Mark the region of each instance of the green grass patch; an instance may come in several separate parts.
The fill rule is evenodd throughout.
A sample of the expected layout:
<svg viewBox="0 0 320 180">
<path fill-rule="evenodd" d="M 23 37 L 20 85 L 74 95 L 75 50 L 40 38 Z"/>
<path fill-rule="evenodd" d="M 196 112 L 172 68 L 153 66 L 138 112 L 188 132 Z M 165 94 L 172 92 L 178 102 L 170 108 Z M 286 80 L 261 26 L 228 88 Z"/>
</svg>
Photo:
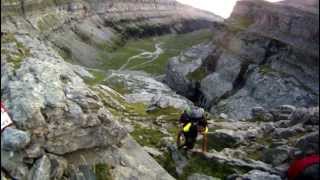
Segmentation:
<svg viewBox="0 0 320 180">
<path fill-rule="evenodd" d="M 54 27 L 58 24 L 60 23 L 60 21 L 58 17 L 56 16 L 58 15 L 52 14 L 48 14 L 40 18 L 38 22 L 37 21 L 37 25 L 40 31 L 45 31 L 49 30 Z"/>
<path fill-rule="evenodd" d="M 240 17 L 233 17 L 233 18 L 230 22 L 229 20 L 228 26 L 228 30 L 232 32 L 236 33 L 245 29 L 247 29 L 250 25 L 254 23 L 254 20 L 252 18 L 239 16 Z"/>
<path fill-rule="evenodd" d="M 125 69 L 136 70 L 142 70 L 149 73 L 157 75 L 165 73 L 165 68 L 167 63 L 170 58 L 179 55 L 182 51 L 187 49 L 194 45 L 210 41 L 212 37 L 212 33 L 208 30 L 200 30 L 194 32 L 183 34 L 172 34 L 154 37 L 150 37 L 141 39 L 130 39 L 124 46 L 120 47 L 114 48 L 107 53 L 103 51 L 100 53 L 98 58 L 102 61 L 104 65 L 99 68 L 108 69 L 118 69 L 124 64 L 125 64 L 130 57 L 137 55 L 145 51 L 151 52 L 155 51 L 155 44 L 161 43 L 160 47 L 165 51 L 153 62 L 142 65 L 141 64 L 150 60 L 141 58 L 132 60 Z M 123 41 L 119 41 L 122 43 L 123 43 Z"/>
<path fill-rule="evenodd" d="M 205 174 L 206 175 L 219 178 L 224 179 L 229 175 L 230 175 L 236 172 L 233 167 L 228 166 L 230 165 L 223 164 L 216 162 L 208 160 L 205 158 L 201 156 L 193 156 L 189 161 L 188 166 L 186 166 L 184 170 L 184 174 L 180 177 L 177 178 L 180 180 L 186 180 L 188 176 L 189 176 L 195 173 Z M 238 169 L 239 171 L 243 173 L 247 171 L 246 170 Z"/>
<path fill-rule="evenodd" d="M 148 113 L 150 115 L 156 117 L 163 115 L 164 115 L 168 116 L 170 120 L 175 120 L 177 121 L 180 117 L 182 113 L 182 111 L 178 109 L 176 109 L 172 107 L 168 107 L 166 108 L 157 108 L 157 109 L 153 111 Z"/>
<path fill-rule="evenodd" d="M 91 86 L 99 84 L 100 84 L 102 83 L 106 76 L 105 72 L 96 70 L 90 70 L 89 72 L 95 77 L 92 79 L 84 79 L 85 83 Z"/>
<path fill-rule="evenodd" d="M 11 49 L 17 51 L 12 51 L 12 52 L 7 49 L 1 48 L 1 55 L 6 56 L 7 58 L 7 62 L 12 64 L 14 68 L 15 69 L 19 69 L 24 59 L 30 56 L 31 56 L 30 49 L 25 47 L 21 42 L 18 42 L 14 35 L 15 34 L 9 33 L 1 37 L 1 44 L 3 45 L 8 43 L 12 43 L 16 46 L 13 47 L 17 49 Z"/>
<path fill-rule="evenodd" d="M 184 169 L 184 173 L 180 176 L 177 175 L 175 167 L 176 167 L 175 163 L 171 156 L 170 152 L 165 152 L 163 156 L 160 156 L 155 158 L 158 163 L 170 174 L 178 180 L 186 180 L 188 176 L 193 175 L 191 174 L 197 173 L 206 175 L 218 178 L 224 179 L 229 175 L 236 173 L 238 173 L 242 174 L 247 172 L 251 169 L 245 168 L 235 167 L 228 165 L 224 163 L 220 163 L 212 160 L 210 160 L 199 154 L 195 155 L 192 155 L 188 160 L 188 164 Z"/>
<path fill-rule="evenodd" d="M 131 134 L 134 139 L 141 145 L 143 146 L 154 147 L 159 147 L 159 143 L 162 137 L 163 139 L 164 135 L 158 130 L 147 128 L 145 128 L 137 124 L 136 124 L 134 128 L 134 130 Z"/>
<path fill-rule="evenodd" d="M 110 165 L 106 164 L 97 164 L 95 165 L 94 165 L 93 169 L 96 176 L 96 180 L 111 180 L 113 179 L 110 172 L 111 168 Z"/>
<path fill-rule="evenodd" d="M 260 66 L 259 70 L 259 74 L 260 73 L 263 75 L 268 75 L 272 73 L 277 72 L 273 69 L 272 69 L 270 65 L 265 64 L 265 65 Z"/>
<path fill-rule="evenodd" d="M 259 136 L 256 140 L 256 143 L 264 145 L 271 145 L 273 141 L 273 140 L 272 136 L 268 135 L 260 137 Z"/>
<path fill-rule="evenodd" d="M 198 68 L 194 71 L 188 74 L 187 77 L 190 80 L 201 81 L 203 79 L 209 74 L 207 73 L 205 68 L 201 66 L 201 67 Z"/>
<path fill-rule="evenodd" d="M 166 152 L 162 155 L 164 156 L 160 156 L 154 157 L 157 162 L 171 175 L 174 177 L 178 177 L 178 175 L 177 175 L 175 167 L 176 167 L 175 163 L 172 158 L 170 153 L 168 152 Z"/>
</svg>

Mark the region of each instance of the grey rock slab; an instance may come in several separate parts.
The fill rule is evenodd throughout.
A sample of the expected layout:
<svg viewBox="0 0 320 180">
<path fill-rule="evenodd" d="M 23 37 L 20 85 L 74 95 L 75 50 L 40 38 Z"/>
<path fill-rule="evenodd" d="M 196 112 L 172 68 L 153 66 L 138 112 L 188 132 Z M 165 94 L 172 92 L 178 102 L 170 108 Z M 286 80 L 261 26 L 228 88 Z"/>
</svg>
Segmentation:
<svg viewBox="0 0 320 180">
<path fill-rule="evenodd" d="M 258 170 L 253 170 L 247 173 L 242 177 L 247 178 L 249 178 L 251 180 L 281 180 L 281 177 L 277 175 L 271 174 L 270 173 Z"/>
<path fill-rule="evenodd" d="M 164 154 L 162 152 L 154 148 L 145 146 L 145 147 L 142 148 L 149 154 L 153 156 L 161 156 Z"/>
</svg>

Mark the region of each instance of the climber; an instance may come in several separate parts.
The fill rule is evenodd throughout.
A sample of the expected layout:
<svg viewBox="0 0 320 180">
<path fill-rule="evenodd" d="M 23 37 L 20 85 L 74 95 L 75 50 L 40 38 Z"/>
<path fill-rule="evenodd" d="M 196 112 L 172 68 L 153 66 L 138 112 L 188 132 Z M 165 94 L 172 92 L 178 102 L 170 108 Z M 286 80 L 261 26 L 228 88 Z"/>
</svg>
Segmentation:
<svg viewBox="0 0 320 180">
<path fill-rule="evenodd" d="M 320 178 L 319 173 L 319 169 L 320 159 L 319 155 L 313 154 L 300 158 L 302 157 L 298 158 L 292 162 L 289 168 L 287 173 L 288 177 L 288 180 L 319 180 Z"/>
<path fill-rule="evenodd" d="M 199 132 L 203 135 L 202 152 L 207 152 L 207 137 L 208 129 L 204 111 L 202 108 L 191 107 L 187 107 L 183 114 L 181 116 L 179 120 L 179 127 L 180 129 L 177 136 L 177 144 L 178 148 L 183 148 L 187 150 L 191 150 L 194 146 Z M 181 138 L 183 134 L 185 141 L 182 145 L 181 143 Z"/>
</svg>

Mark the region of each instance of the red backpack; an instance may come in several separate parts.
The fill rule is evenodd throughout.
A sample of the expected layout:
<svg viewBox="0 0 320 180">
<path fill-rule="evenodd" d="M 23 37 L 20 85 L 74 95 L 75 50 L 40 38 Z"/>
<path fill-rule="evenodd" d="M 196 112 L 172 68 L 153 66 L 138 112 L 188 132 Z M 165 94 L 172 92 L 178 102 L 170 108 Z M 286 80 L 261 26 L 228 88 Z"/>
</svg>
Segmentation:
<svg viewBox="0 0 320 180">
<path fill-rule="evenodd" d="M 302 174 L 305 169 L 310 166 L 315 164 L 320 163 L 320 159 L 319 155 L 309 155 L 311 156 L 303 157 L 305 158 L 295 160 L 290 166 L 288 170 L 288 180 L 293 180 L 301 174 Z"/>
</svg>

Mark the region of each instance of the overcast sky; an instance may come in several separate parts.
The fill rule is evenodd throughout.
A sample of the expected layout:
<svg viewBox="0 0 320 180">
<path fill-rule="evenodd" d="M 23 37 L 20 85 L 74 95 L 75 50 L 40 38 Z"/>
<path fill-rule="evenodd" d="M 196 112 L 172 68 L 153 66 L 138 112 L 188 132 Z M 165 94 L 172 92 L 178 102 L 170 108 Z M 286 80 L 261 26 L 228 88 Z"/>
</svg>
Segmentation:
<svg viewBox="0 0 320 180">
<path fill-rule="evenodd" d="M 225 18 L 228 18 L 232 11 L 235 4 L 237 0 L 176 0 L 178 1 L 187 4 L 191 5 L 198 8 L 207 10 L 212 12 Z M 273 2 L 281 1 L 282 0 L 267 0 Z"/>
</svg>

